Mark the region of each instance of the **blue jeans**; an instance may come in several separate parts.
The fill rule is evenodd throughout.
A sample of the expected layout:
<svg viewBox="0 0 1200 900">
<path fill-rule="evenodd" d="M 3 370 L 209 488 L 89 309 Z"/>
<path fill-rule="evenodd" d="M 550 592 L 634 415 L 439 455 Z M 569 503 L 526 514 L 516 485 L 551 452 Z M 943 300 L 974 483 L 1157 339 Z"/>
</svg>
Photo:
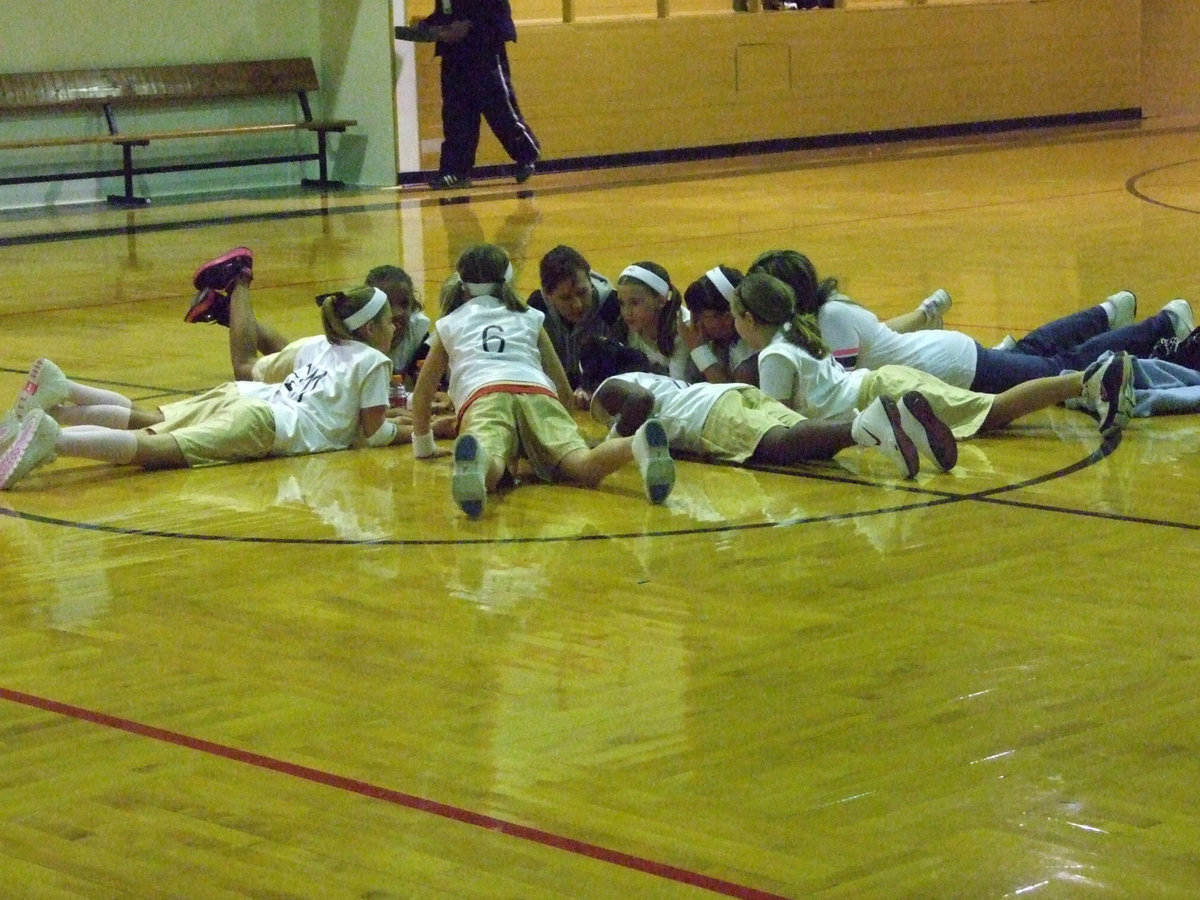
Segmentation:
<svg viewBox="0 0 1200 900">
<path fill-rule="evenodd" d="M 1136 357 L 1145 357 L 1160 338 L 1174 336 L 1174 322 L 1168 313 L 1163 312 L 1135 324 L 1110 331 L 1108 318 L 1102 306 L 1094 306 L 1042 325 L 1022 338 L 1013 350 L 1001 351 L 978 346 L 976 368 L 971 390 L 984 393 L 1000 393 L 1019 384 L 1038 378 L 1057 375 L 1064 371 L 1082 371 L 1106 351 L 1125 351 Z"/>
</svg>

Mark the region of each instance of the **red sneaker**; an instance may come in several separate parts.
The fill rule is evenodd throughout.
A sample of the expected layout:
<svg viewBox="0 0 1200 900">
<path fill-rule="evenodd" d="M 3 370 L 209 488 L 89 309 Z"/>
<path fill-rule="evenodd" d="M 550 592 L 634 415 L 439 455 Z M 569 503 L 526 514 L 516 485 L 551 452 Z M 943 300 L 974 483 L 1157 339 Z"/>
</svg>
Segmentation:
<svg viewBox="0 0 1200 900">
<path fill-rule="evenodd" d="M 215 323 L 229 327 L 229 294 L 209 288 L 203 288 L 196 295 L 189 309 L 185 315 L 185 322 L 192 323 Z"/>
</svg>

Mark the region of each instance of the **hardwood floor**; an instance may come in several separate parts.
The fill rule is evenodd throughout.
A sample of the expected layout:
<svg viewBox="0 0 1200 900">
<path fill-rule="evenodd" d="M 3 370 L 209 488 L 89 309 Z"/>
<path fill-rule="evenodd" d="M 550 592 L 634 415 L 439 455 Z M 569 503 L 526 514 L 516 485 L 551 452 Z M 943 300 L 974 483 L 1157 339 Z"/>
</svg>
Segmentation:
<svg viewBox="0 0 1200 900">
<path fill-rule="evenodd" d="M 347 452 L 199 470 L 149 473 L 60 459 L 0 495 L 0 894 L 7 897 L 388 898 L 1189 898 L 1200 881 L 1200 748 L 1197 470 L 1200 416 L 1144 418 L 1105 441 L 1085 415 L 1056 407 L 962 445 L 956 470 L 898 482 L 884 462 L 854 448 L 826 464 L 755 470 L 680 461 L 676 491 L 663 508 L 646 504 L 632 469 L 591 490 L 526 483 L 497 497 L 477 522 L 462 517 L 449 497 L 449 463 L 413 461 L 408 448 Z M 610 278 L 634 260 L 660 261 L 680 288 L 718 262 L 744 268 L 761 249 L 794 246 L 881 316 L 905 312 L 938 286 L 955 297 L 946 322 L 988 344 L 1129 288 L 1147 316 L 1175 296 L 1198 297 L 1194 254 L 1200 210 L 1200 130 L 1125 125 L 537 177 L 522 190 L 500 181 L 450 196 L 398 190 L 181 199 L 130 212 L 94 209 L 0 215 L 0 392 L 15 396 L 33 359 L 50 355 L 71 377 L 159 404 L 231 378 L 224 329 L 183 324 L 194 267 L 235 244 L 254 249 L 257 314 L 293 337 L 316 331 L 312 295 L 359 282 L 372 265 L 398 262 L 415 277 L 429 306 L 461 247 L 487 239 L 510 249 L 521 294 L 536 287 L 538 257 L 557 243 L 573 244 Z"/>
</svg>

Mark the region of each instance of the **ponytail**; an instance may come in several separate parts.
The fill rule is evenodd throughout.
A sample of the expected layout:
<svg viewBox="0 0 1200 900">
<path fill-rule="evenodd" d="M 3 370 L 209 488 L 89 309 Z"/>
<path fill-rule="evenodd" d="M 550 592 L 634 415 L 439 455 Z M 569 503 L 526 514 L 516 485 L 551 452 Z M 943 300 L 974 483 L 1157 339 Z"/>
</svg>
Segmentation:
<svg viewBox="0 0 1200 900">
<path fill-rule="evenodd" d="M 814 265 L 807 256 L 794 250 L 772 250 L 760 254 L 750 266 L 750 272 L 762 272 L 774 276 L 791 288 L 795 299 L 795 307 L 800 312 L 815 315 L 823 304 L 837 293 L 838 283 L 836 278 L 819 279 Z"/>
<path fill-rule="evenodd" d="M 800 347 L 816 358 L 824 358 L 830 351 L 821 336 L 815 315 L 797 311 L 794 291 L 790 286 L 777 277 L 752 267 L 752 271 L 738 285 L 736 295 L 743 308 L 760 324 L 778 326 L 786 340 Z"/>
<path fill-rule="evenodd" d="M 390 315 L 386 295 L 375 287 L 363 286 L 346 291 L 337 291 L 320 295 L 315 298 L 321 309 L 322 321 L 325 334 L 330 343 L 339 344 L 362 339 L 356 333 L 370 322 L 379 322 Z M 379 307 L 364 321 L 358 322 L 363 312 L 375 306 Z M 383 297 L 382 304 L 377 297 Z"/>
<path fill-rule="evenodd" d="M 462 297 L 455 303 L 455 307 L 474 296 L 492 296 L 501 301 L 506 308 L 514 312 L 525 312 L 529 307 L 515 292 L 511 284 L 513 273 L 511 262 L 507 253 L 503 248 L 493 244 L 479 244 L 467 248 L 460 256 L 456 265 L 456 271 L 460 281 L 458 292 Z"/>
</svg>

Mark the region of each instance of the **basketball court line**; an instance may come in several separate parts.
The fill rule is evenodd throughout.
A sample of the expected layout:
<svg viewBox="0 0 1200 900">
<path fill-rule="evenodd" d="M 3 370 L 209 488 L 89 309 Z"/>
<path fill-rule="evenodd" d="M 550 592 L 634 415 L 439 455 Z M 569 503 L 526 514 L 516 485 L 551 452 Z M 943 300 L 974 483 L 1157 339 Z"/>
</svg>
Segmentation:
<svg viewBox="0 0 1200 900">
<path fill-rule="evenodd" d="M 120 717 L 7 688 L 0 686 L 0 700 L 111 729 L 364 797 L 564 852 L 588 858 L 671 882 L 699 888 L 715 894 L 740 900 L 789 900 L 786 897 L 647 858 L 576 839 L 364 781 Z"/>
<path fill-rule="evenodd" d="M 186 532 L 108 525 L 47 516 L 0 506 L 0 515 L 40 524 L 121 536 L 246 544 L 336 546 L 407 547 L 546 544 L 707 535 L 838 522 L 967 502 L 989 503 L 1015 508 L 1130 524 L 1137 524 L 1200 532 L 1200 524 L 1128 515 L 1015 499 L 1004 495 L 1066 477 L 1101 462 L 1119 446 L 1121 436 L 1118 432 L 1104 439 L 1100 447 L 1087 456 L 1059 469 L 1009 484 L 968 493 L 961 493 L 889 482 L 871 482 L 856 478 L 806 472 L 781 466 L 745 466 L 749 469 L 803 479 L 883 488 L 915 495 L 922 498 L 914 502 L 850 512 L 836 512 L 781 521 L 770 521 L 652 530 L 548 536 L 489 538 L 387 538 L 375 539 L 276 537 L 268 535 L 236 535 Z"/>
</svg>

